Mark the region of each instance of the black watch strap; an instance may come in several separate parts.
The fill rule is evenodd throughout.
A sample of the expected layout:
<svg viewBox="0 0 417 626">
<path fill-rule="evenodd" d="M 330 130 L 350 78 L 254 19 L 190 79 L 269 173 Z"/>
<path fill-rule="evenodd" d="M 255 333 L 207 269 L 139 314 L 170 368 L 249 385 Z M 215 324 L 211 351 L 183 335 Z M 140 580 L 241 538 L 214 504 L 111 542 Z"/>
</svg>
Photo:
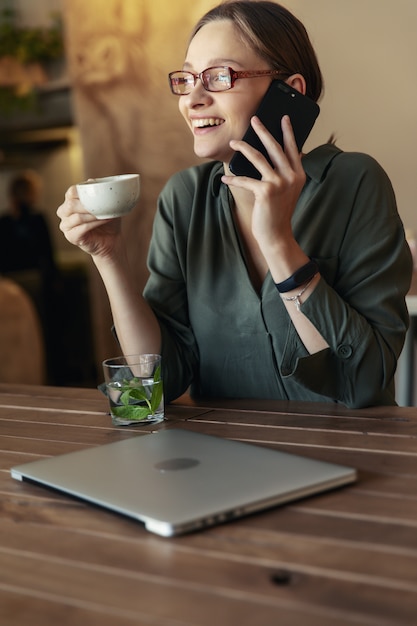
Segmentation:
<svg viewBox="0 0 417 626">
<path fill-rule="evenodd" d="M 318 273 L 319 269 L 317 264 L 314 260 L 310 260 L 309 262 L 297 270 L 294 274 L 284 281 L 275 284 L 277 289 L 281 293 L 285 293 L 289 291 L 293 290 L 304 284 L 310 280 Z"/>
</svg>

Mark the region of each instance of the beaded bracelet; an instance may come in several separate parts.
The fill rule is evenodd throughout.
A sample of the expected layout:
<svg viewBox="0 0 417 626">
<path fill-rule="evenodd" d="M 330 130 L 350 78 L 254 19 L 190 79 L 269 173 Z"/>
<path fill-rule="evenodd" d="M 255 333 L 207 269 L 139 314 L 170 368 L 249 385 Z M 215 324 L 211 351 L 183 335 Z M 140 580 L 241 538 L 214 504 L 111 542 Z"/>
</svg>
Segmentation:
<svg viewBox="0 0 417 626">
<path fill-rule="evenodd" d="M 310 285 L 317 274 L 317 272 L 313 277 L 312 276 L 308 282 L 307 282 L 299 293 L 293 296 L 285 296 L 281 294 L 280 293 L 282 300 L 290 302 L 295 302 L 296 307 L 297 311 L 300 311 L 301 303 L 299 298 L 301 297 Z"/>
</svg>

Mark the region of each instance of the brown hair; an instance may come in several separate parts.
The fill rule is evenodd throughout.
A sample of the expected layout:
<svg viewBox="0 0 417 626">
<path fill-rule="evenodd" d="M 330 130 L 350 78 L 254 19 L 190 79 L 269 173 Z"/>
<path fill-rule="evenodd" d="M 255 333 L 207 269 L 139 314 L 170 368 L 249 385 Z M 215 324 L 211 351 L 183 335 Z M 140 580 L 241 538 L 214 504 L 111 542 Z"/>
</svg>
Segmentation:
<svg viewBox="0 0 417 626">
<path fill-rule="evenodd" d="M 272 69 L 282 70 L 288 76 L 298 73 L 302 74 L 306 81 L 306 94 L 315 101 L 319 99 L 323 89 L 323 81 L 316 55 L 304 26 L 296 17 L 281 5 L 267 0 L 232 0 L 221 4 L 208 11 L 198 22 L 193 29 L 190 40 L 195 36 L 200 29 L 208 23 L 220 20 L 231 20 L 245 43 L 249 45 L 260 57 L 266 60 Z"/>
</svg>

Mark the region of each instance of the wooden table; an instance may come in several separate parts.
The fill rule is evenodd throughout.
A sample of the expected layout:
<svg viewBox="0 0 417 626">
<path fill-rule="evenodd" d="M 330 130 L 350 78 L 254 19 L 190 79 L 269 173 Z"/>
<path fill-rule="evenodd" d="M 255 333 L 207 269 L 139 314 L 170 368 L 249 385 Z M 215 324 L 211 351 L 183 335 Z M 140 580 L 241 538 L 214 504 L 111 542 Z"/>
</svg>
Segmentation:
<svg viewBox="0 0 417 626">
<path fill-rule="evenodd" d="M 37 387 L 12 388 L 3 384 L 0 388 L 0 624 L 6 626 L 197 626 L 278 626 L 417 625 L 417 408 L 383 407 L 352 411 L 334 405 L 281 402 L 228 401 L 195 404 L 184 398 L 167 408 L 167 420 L 155 428 L 179 427 L 247 441 L 311 457 L 351 465 L 360 470 L 357 484 L 196 533 L 168 540 L 149 533 L 139 523 L 39 487 L 13 480 L 8 470 L 16 464 L 118 440 L 148 431 L 146 427 L 112 428 L 105 398 L 96 390 Z"/>
</svg>

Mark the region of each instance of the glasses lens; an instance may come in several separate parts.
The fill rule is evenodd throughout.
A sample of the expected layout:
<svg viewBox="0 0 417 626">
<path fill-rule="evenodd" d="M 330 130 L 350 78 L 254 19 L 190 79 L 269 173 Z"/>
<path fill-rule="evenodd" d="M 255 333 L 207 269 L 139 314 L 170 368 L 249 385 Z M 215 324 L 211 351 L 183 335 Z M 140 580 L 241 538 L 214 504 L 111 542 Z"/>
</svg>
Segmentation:
<svg viewBox="0 0 417 626">
<path fill-rule="evenodd" d="M 169 74 L 170 85 L 173 93 L 177 95 L 186 95 L 191 91 L 195 84 L 195 78 L 193 74 L 189 72 L 180 71 L 176 71 Z"/>
<path fill-rule="evenodd" d="M 203 85 L 206 90 L 215 92 L 227 90 L 231 88 L 232 84 L 230 70 L 228 67 L 213 67 L 209 68 L 202 72 L 201 77 Z"/>
</svg>

